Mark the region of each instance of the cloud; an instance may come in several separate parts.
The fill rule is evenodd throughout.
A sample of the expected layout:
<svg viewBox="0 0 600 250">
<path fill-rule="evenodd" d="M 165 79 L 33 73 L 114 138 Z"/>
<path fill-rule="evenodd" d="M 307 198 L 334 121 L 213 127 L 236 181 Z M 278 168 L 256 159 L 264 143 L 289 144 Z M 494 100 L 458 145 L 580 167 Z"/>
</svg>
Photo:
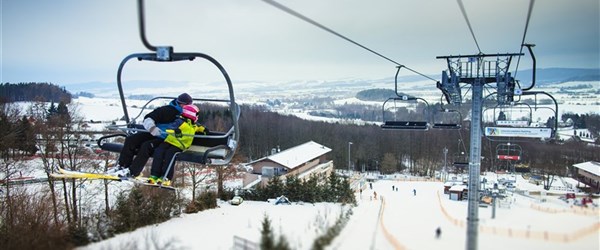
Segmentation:
<svg viewBox="0 0 600 250">
<path fill-rule="evenodd" d="M 292 80 L 387 77 L 394 75 L 394 64 L 359 47 L 258 0 L 205 1 L 146 1 L 147 37 L 153 45 L 171 45 L 179 52 L 201 52 L 211 55 L 222 63 L 234 79 L 243 80 L 283 81 Z M 99 2 L 61 0 L 46 2 L 24 0 L 20 1 L 3 1 L 2 16 L 2 82 L 47 81 L 59 83 L 97 81 L 114 81 L 119 62 L 128 54 L 146 51 L 139 38 L 135 1 L 110 0 Z M 347 37 L 395 61 L 427 74 L 435 74 L 446 68 L 435 56 L 476 53 L 477 49 L 456 2 L 447 0 L 411 1 L 378 0 L 372 1 L 344 0 L 320 1 L 316 0 L 296 1 L 282 0 L 280 2 Z M 582 0 L 575 3 L 562 1 L 537 1 L 533 10 L 526 41 L 537 44 L 535 49 L 539 67 L 599 67 L 599 3 L 595 0 Z M 519 52 L 529 2 L 520 0 L 492 1 L 464 0 L 464 5 L 483 53 Z M 140 68 L 141 75 L 153 77 L 153 72 Z M 217 80 L 221 77 L 216 74 L 204 80 L 211 81 Z M 180 77 L 193 77 L 193 73 L 183 72 Z"/>
</svg>

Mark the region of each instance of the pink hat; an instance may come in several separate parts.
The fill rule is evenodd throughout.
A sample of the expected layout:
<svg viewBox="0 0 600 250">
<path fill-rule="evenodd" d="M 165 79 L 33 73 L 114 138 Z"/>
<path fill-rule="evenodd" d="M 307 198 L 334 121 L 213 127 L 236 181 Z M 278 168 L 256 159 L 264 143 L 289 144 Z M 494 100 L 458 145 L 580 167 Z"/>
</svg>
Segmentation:
<svg viewBox="0 0 600 250">
<path fill-rule="evenodd" d="M 188 105 L 183 106 L 182 116 L 190 119 L 194 122 L 196 122 L 197 118 L 197 113 L 199 112 L 199 108 L 196 106 L 192 104 Z"/>
</svg>

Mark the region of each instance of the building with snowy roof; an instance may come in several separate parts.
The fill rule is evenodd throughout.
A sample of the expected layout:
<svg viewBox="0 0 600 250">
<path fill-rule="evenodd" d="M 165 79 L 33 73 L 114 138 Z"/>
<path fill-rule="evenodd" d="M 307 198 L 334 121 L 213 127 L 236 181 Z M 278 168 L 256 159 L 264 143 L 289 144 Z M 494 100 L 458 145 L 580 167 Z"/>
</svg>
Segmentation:
<svg viewBox="0 0 600 250">
<path fill-rule="evenodd" d="M 591 191 L 596 192 L 600 192 L 600 163 L 593 161 L 590 161 L 582 163 L 574 164 L 573 167 L 577 170 L 576 179 L 581 182 L 591 187 Z"/>
<path fill-rule="evenodd" d="M 327 155 L 331 149 L 313 141 L 310 141 L 303 144 L 273 154 L 269 156 L 258 159 L 247 164 L 252 170 L 252 176 L 246 179 L 255 180 L 250 186 L 244 181 L 245 188 L 257 184 L 257 180 L 265 181 L 274 176 L 279 176 L 283 177 L 294 174 L 301 179 L 308 178 L 313 174 L 329 174 L 333 169 L 333 165 L 332 161 L 327 159 Z"/>
</svg>

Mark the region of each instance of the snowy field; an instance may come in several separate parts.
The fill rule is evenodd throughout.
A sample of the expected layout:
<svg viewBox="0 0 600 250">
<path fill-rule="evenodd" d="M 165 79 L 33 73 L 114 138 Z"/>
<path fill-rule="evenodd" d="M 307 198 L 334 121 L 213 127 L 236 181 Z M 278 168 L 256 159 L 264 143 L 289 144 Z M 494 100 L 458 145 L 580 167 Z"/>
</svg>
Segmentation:
<svg viewBox="0 0 600 250">
<path fill-rule="evenodd" d="M 443 184 L 439 182 L 381 180 L 373 183 L 373 189 L 366 188 L 362 193 L 357 193 L 358 206 L 353 208 L 353 213 L 346 227 L 327 249 L 465 249 L 467 202 L 450 200 L 443 192 Z M 277 205 L 265 202 L 244 201 L 240 206 L 233 206 L 221 201 L 218 208 L 194 214 L 186 214 L 161 224 L 149 226 L 80 248 L 85 249 L 125 249 L 135 245 L 137 249 L 159 249 L 149 243 L 152 236 L 160 242 L 157 246 L 164 246 L 165 242 L 170 242 L 181 249 L 233 249 L 234 237 L 259 244 L 260 238 L 261 222 L 265 214 L 271 219 L 273 230 L 276 235 L 284 234 L 293 249 L 311 249 L 314 238 L 323 233 L 326 225 L 332 225 L 342 210 L 341 205 L 328 203 Z M 539 197 L 513 194 L 510 198 L 510 206 L 497 207 L 495 220 L 491 218 L 492 208 L 488 206 L 479 208 L 479 249 L 584 249 L 597 250 L 600 246 L 599 230 L 600 221 L 598 208 L 573 207 L 559 200 L 557 196 Z M 435 231 L 440 226 L 442 233 L 438 240 L 435 236 Z M 525 187 L 525 183 L 518 181 L 518 185 Z M 379 194 L 376 200 L 373 195 L 374 191 Z M 392 191 L 392 186 L 397 187 L 399 191 Z"/>
<path fill-rule="evenodd" d="M 414 181 L 424 179 L 403 175 L 387 176 L 385 180 L 373 182 L 373 189 L 369 189 L 365 176 L 357 174 L 353 187 L 356 191 L 362 183 L 363 193 L 356 192 L 358 207 L 353 207 L 350 220 L 339 236 L 332 243 L 327 249 L 465 249 L 466 231 L 467 201 L 450 200 L 448 194 L 444 194 L 444 183 L 438 182 Z M 149 226 L 80 248 L 81 249 L 234 249 L 234 239 L 247 245 L 259 244 L 263 217 L 269 216 L 275 235 L 284 235 L 293 249 L 311 249 L 314 239 L 323 234 L 327 227 L 333 225 L 340 214 L 351 207 L 328 203 L 294 203 L 290 205 L 276 205 L 267 202 L 245 201 L 238 207 L 221 200 L 218 208 L 194 214 L 183 214 L 164 223 Z M 499 179 L 513 180 L 516 192 L 507 192 L 505 200 L 498 200 L 495 219 L 492 219 L 492 206 L 479 207 L 479 249 L 600 249 L 600 221 L 599 198 L 594 199 L 594 206 L 587 208 L 573 205 L 572 201 L 566 202 L 558 198 L 571 191 L 564 190 L 566 186 L 576 187 L 577 182 L 569 178 L 556 179 L 550 191 L 543 190 L 541 185 L 531 183 L 520 175 L 485 173 L 482 177 L 490 184 Z M 86 181 L 81 191 L 86 205 L 84 214 L 98 212 L 103 209 L 102 181 Z M 42 178 L 46 175 L 41 170 L 40 162 L 37 158 L 22 169 L 23 176 Z M 131 189 L 132 183 L 109 182 L 109 193 L 115 194 Z M 48 184 L 28 184 L 28 190 L 35 190 Z M 443 233 L 439 239 L 435 239 L 435 230 L 439 227 Z M 182 188 L 182 195 L 190 196 L 188 188 Z M 456 176 L 457 181 L 467 176 Z M 374 192 L 378 192 L 378 199 L 374 198 Z M 576 193 L 580 198 L 586 194 Z M 393 192 L 392 185 L 399 190 Z M 111 196 L 112 203 L 115 197 Z"/>
<path fill-rule="evenodd" d="M 439 182 L 427 182 L 388 180 L 381 180 L 373 183 L 373 190 L 363 189 L 362 195 L 357 191 L 358 206 L 353 208 L 353 214 L 345 228 L 328 248 L 335 249 L 465 249 L 467 201 L 452 201 L 443 191 L 443 184 Z M 323 203 L 313 204 L 275 205 L 266 202 L 246 201 L 239 206 L 232 206 L 222 200 L 218 208 L 194 214 L 185 214 L 161 224 L 144 227 L 129 233 L 120 234 L 113 238 L 86 246 L 80 249 L 162 249 L 170 242 L 172 249 L 233 249 L 235 238 L 249 244 L 258 243 L 260 239 L 261 222 L 266 214 L 271 220 L 275 235 L 284 234 L 293 249 L 310 249 L 315 238 L 323 233 L 325 229 L 333 224 L 345 207 L 338 204 Z M 545 196 L 540 186 L 532 184 L 516 175 L 516 189 L 523 190 L 524 195 L 514 194 L 496 209 L 496 219 L 491 219 L 491 207 L 480 207 L 479 212 L 479 249 L 600 249 L 600 213 L 598 209 L 574 207 L 548 192 Z M 75 100 L 75 105 L 86 120 L 107 122 L 115 120 L 123 116 L 119 99 L 82 97 Z M 574 105 L 574 101 L 559 107 L 559 112 L 590 113 L 600 113 L 599 105 Z M 129 116 L 136 116 L 145 102 L 128 100 Z M 560 187 L 568 183 L 575 184 L 570 178 L 555 182 L 553 193 L 560 194 L 566 192 Z M 40 171 L 23 170 L 23 176 L 44 177 L 44 173 Z M 130 189 L 129 183 L 114 183 L 112 191 Z M 87 183 L 83 192 L 94 190 L 94 185 L 100 181 Z M 436 240 L 434 232 L 439 227 L 442 231 L 441 237 Z M 494 175 L 485 175 L 490 182 L 499 177 Z M 105 124 L 94 124 L 91 129 L 101 129 Z M 371 195 L 375 190 L 379 194 L 377 200 Z M 392 186 L 398 187 L 399 191 L 392 191 Z M 158 245 L 153 245 L 152 238 L 157 240 Z M 304 119 L 312 118 L 304 113 Z M 413 188 L 418 192 L 415 196 L 412 192 Z M 571 134 L 572 130 L 563 133 Z"/>
<path fill-rule="evenodd" d="M 263 219 L 265 215 L 269 217 L 275 234 L 285 234 L 292 249 L 310 249 L 313 239 L 322 234 L 326 227 L 333 224 L 342 210 L 340 205 L 329 203 L 308 204 L 300 205 L 275 205 L 265 202 L 244 201 L 240 206 L 233 206 L 221 201 L 218 208 L 194 214 L 184 214 L 180 217 L 158 225 L 147 226 L 130 233 L 121 234 L 111 239 L 89 245 L 79 249 L 133 249 L 156 249 L 161 249 L 168 241 L 180 249 L 232 249 L 234 237 L 245 240 L 250 244 L 259 242 Z M 152 238 L 156 239 L 160 246 L 154 247 L 149 244 Z"/>
</svg>

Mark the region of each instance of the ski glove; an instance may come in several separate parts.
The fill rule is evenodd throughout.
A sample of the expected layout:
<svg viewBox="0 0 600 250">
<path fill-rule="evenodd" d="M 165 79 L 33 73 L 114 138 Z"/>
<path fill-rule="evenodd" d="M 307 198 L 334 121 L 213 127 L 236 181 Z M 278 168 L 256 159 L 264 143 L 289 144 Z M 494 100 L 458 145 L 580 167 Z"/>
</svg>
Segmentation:
<svg viewBox="0 0 600 250">
<path fill-rule="evenodd" d="M 152 135 L 157 137 L 161 136 L 161 130 L 155 126 L 151 127 L 149 131 Z"/>
<path fill-rule="evenodd" d="M 155 122 L 152 118 L 146 118 L 145 120 L 144 118 L 143 124 L 144 128 L 149 131 L 149 133 L 153 135 L 154 136 L 161 136 L 161 131 L 160 129 L 156 127 Z"/>
<path fill-rule="evenodd" d="M 208 128 L 207 128 L 203 126 L 199 126 L 196 128 L 196 132 L 203 133 L 201 134 L 208 135 L 209 133 L 209 132 Z"/>
<path fill-rule="evenodd" d="M 174 136 L 178 138 L 181 138 L 183 136 L 182 133 L 181 129 L 177 128 L 178 129 L 174 129 Z"/>
</svg>

